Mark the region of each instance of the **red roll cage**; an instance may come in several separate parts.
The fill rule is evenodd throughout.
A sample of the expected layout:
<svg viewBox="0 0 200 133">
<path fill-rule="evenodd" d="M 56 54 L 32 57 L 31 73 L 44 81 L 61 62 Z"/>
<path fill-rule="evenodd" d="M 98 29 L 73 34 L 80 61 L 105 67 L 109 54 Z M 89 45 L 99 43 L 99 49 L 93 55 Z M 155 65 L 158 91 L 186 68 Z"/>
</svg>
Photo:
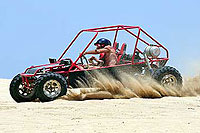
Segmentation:
<svg viewBox="0 0 200 133">
<path fill-rule="evenodd" d="M 60 73 L 67 73 L 70 71 L 75 71 L 71 69 L 74 67 L 76 67 L 80 70 L 78 66 L 76 64 L 79 59 L 87 49 L 92 43 L 95 39 L 97 37 L 98 33 L 111 31 L 115 31 L 114 39 L 113 44 L 115 43 L 118 35 L 118 31 L 124 30 L 125 31 L 130 34 L 134 37 L 136 38 L 135 46 L 133 52 L 133 54 L 131 62 L 124 64 L 115 65 L 115 66 L 132 65 L 138 64 L 142 64 L 147 63 L 143 60 L 142 62 L 138 62 L 134 63 L 135 56 L 135 52 L 137 51 L 142 54 L 143 52 L 136 46 L 138 46 L 138 42 L 140 41 L 149 46 L 150 45 L 152 45 L 140 37 L 141 32 L 153 41 L 156 45 L 157 46 L 165 50 L 166 52 L 166 57 L 156 58 L 152 58 L 148 57 L 150 63 L 162 61 L 167 61 L 169 58 L 168 50 L 151 36 L 140 27 L 138 26 L 132 26 L 119 25 L 115 26 L 112 26 L 96 28 L 86 29 L 80 31 L 75 37 L 64 51 L 57 61 L 56 63 L 54 63 L 52 64 L 56 64 L 60 61 L 61 61 L 63 57 L 69 49 L 73 44 L 78 37 L 79 37 L 81 33 L 86 32 L 94 32 L 96 33 L 94 36 L 87 45 L 82 52 L 74 62 L 70 59 L 72 63 L 72 64 L 68 71 L 66 72 L 57 72 Z M 35 76 L 38 71 L 44 68 L 40 68 L 42 67 L 46 67 L 50 69 L 51 70 L 56 67 L 64 67 L 64 65 L 49 66 L 49 64 L 43 64 L 45 65 L 32 66 L 26 69 L 24 73 L 20 74 L 23 76 L 23 75 L 28 77 Z M 33 68 L 38 68 L 36 67 L 41 67 L 33 74 L 26 74 L 26 71 Z M 138 29 L 137 35 L 133 33 L 130 29 Z M 111 67 L 113 66 L 104 66 L 106 67 L 102 67 L 102 68 Z"/>
<path fill-rule="evenodd" d="M 97 37 L 98 33 L 111 31 L 115 31 L 114 39 L 113 44 L 115 43 L 118 35 L 118 31 L 123 30 L 127 32 L 136 38 L 135 47 L 133 53 L 131 64 L 140 64 L 145 62 L 140 62 L 134 63 L 135 53 L 137 51 L 142 54 L 143 52 L 136 46 L 138 46 L 138 42 L 140 41 L 149 46 L 151 44 L 141 38 L 140 37 L 141 32 L 145 34 L 148 37 L 154 42 L 157 44 L 155 45 L 165 50 L 166 52 L 166 57 L 153 59 L 151 58 L 149 58 L 150 62 L 157 62 L 162 60 L 166 60 L 166 62 L 169 58 L 169 54 L 167 49 L 151 36 L 140 27 L 138 26 L 132 26 L 118 25 L 116 26 L 112 26 L 96 28 L 86 29 L 80 31 L 75 37 L 62 54 L 59 58 L 58 61 L 60 61 L 72 45 L 79 36 L 81 33 L 86 32 L 96 32 L 96 33 L 89 43 L 87 45 L 83 51 L 75 61 L 73 64 L 75 65 L 76 63 L 82 55 L 87 49 L 95 39 Z M 133 33 L 130 29 L 138 29 L 138 31 L 137 35 Z M 71 69 L 73 66 L 72 64 Z"/>
<path fill-rule="evenodd" d="M 75 37 L 64 51 L 57 61 L 57 62 L 49 64 L 40 65 L 36 66 L 32 66 L 26 69 L 24 73 L 21 73 L 22 79 L 23 84 L 28 88 L 30 88 L 29 86 L 29 82 L 27 78 L 28 77 L 36 76 L 41 74 L 36 74 L 40 71 L 45 68 L 51 71 L 52 70 L 55 68 L 60 69 L 61 71 L 58 71 L 56 72 L 59 73 L 67 74 L 70 72 L 80 71 L 81 70 L 80 69 L 76 63 L 83 54 L 92 43 L 95 39 L 97 37 L 98 33 L 111 31 L 115 31 L 115 32 L 113 44 L 113 47 L 115 43 L 118 35 L 118 31 L 124 30 L 125 31 L 137 39 L 136 40 L 135 45 L 131 62 L 129 62 L 124 64 L 114 65 L 116 66 L 131 65 L 142 64 L 146 63 L 144 59 L 142 62 L 135 62 L 134 64 L 135 55 L 136 51 L 137 51 L 142 54 L 144 53 L 136 46 L 138 46 L 138 42 L 140 41 L 149 46 L 151 44 L 144 40 L 140 37 L 141 32 L 149 38 L 154 42 L 155 42 L 156 46 L 162 48 L 165 52 L 166 50 L 166 57 L 154 58 L 148 57 L 150 63 L 162 61 L 168 61 L 169 57 L 168 50 L 151 36 L 141 28 L 138 26 L 130 26 L 119 25 L 115 26 L 112 26 L 96 28 L 81 30 Z M 94 36 L 87 45 L 82 52 L 74 62 L 70 59 L 69 59 L 71 62 L 72 63 L 70 68 L 66 71 L 62 71 L 62 69 L 62 68 L 66 68 L 64 64 L 59 64 L 63 57 L 76 40 L 80 35 L 80 34 L 84 32 L 94 32 L 96 33 Z M 27 73 L 28 69 L 29 70 L 34 68 L 38 68 L 35 72 L 31 74 Z M 137 35 L 133 33 L 130 29 L 138 29 Z M 73 67 L 75 67 L 79 69 L 79 70 L 72 70 Z M 114 67 L 112 66 L 106 66 L 105 67 L 101 67 L 101 68 Z M 87 70 L 89 69 L 84 69 Z"/>
</svg>

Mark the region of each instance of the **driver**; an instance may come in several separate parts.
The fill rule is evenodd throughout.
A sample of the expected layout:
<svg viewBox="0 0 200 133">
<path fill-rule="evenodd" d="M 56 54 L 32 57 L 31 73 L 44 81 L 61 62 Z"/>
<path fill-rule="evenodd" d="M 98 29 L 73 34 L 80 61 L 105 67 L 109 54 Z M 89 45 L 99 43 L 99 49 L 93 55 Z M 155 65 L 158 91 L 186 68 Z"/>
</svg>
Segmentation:
<svg viewBox="0 0 200 133">
<path fill-rule="evenodd" d="M 89 60 L 89 62 L 93 63 L 94 66 L 93 60 L 94 60 L 98 63 L 95 65 L 102 65 L 100 64 L 104 63 L 103 66 L 109 66 L 116 65 L 117 63 L 117 56 L 115 52 L 116 52 L 114 48 L 111 46 L 111 42 L 108 39 L 102 38 L 98 40 L 97 41 L 94 45 L 96 46 L 96 49 L 94 50 L 88 51 L 84 53 L 84 55 L 89 54 L 100 54 L 100 58 L 98 59 L 95 57 L 93 56 L 87 60 Z"/>
</svg>

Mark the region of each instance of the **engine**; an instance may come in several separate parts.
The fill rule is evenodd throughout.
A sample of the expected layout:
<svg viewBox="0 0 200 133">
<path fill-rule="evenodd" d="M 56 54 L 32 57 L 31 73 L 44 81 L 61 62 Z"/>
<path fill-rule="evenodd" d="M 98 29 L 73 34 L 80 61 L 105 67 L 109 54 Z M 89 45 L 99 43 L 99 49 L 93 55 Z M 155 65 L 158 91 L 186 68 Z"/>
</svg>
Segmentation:
<svg viewBox="0 0 200 133">
<path fill-rule="evenodd" d="M 144 51 L 144 52 L 148 57 L 157 58 L 160 54 L 160 48 L 156 46 L 147 46 Z"/>
</svg>

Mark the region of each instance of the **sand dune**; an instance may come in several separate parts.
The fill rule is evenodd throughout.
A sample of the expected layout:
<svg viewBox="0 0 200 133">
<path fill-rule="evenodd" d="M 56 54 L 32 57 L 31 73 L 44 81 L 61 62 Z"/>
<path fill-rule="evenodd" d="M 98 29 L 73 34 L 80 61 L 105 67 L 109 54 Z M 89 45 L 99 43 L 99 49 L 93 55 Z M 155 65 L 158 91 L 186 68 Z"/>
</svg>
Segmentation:
<svg viewBox="0 0 200 133">
<path fill-rule="evenodd" d="M 37 102 L 21 103 L 17 103 L 13 101 L 9 94 L 9 86 L 10 80 L 0 79 L 0 132 L 33 132 L 56 133 L 64 132 L 62 133 L 71 132 L 97 132 L 101 133 L 108 132 L 168 132 L 200 132 L 200 98 L 197 94 L 195 97 L 167 97 L 152 99 L 137 98 L 125 99 L 114 99 L 96 100 L 74 101 L 59 99 L 52 102 L 44 103 Z"/>
</svg>

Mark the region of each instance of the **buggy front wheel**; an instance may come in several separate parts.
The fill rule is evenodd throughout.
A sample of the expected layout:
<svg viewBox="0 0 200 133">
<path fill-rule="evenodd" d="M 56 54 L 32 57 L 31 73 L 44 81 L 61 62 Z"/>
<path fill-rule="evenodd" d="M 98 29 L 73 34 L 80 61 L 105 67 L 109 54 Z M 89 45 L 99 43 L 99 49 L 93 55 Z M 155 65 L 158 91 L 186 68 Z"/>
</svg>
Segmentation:
<svg viewBox="0 0 200 133">
<path fill-rule="evenodd" d="M 36 99 L 36 94 L 35 94 L 36 92 L 34 88 L 28 88 L 24 86 L 26 85 L 22 84 L 22 78 L 20 74 L 19 74 L 17 75 L 16 75 L 13 79 L 10 84 L 10 89 L 9 87 L 11 97 L 17 102 L 28 102 L 32 101 Z"/>
<path fill-rule="evenodd" d="M 40 100 L 42 102 L 46 102 L 54 100 L 60 96 L 65 95 L 67 91 L 67 84 L 66 80 L 62 75 L 55 73 L 47 73 L 39 77 L 37 81 L 36 82 L 35 88 L 37 91 L 37 96 Z"/>
</svg>

